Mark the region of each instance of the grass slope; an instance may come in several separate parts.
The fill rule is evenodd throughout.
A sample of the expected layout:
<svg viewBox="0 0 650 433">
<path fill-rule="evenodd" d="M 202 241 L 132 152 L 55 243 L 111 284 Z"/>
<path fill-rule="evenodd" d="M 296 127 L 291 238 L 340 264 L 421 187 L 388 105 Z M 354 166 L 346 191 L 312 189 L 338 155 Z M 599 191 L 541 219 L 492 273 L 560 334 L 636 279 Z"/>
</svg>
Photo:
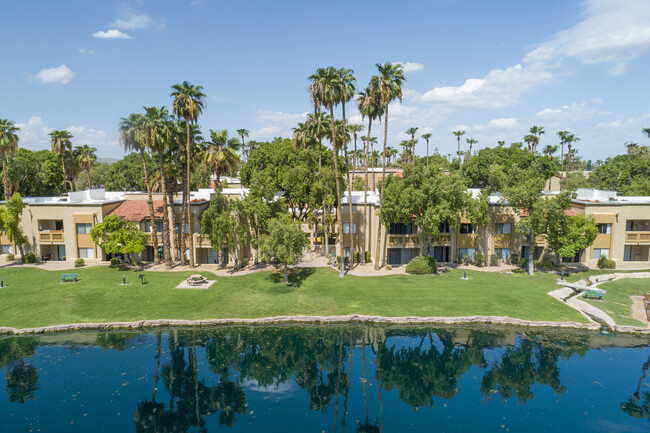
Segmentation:
<svg viewBox="0 0 650 433">
<path fill-rule="evenodd" d="M 588 302 L 609 314 L 614 320 L 617 325 L 639 326 L 645 327 L 648 326 L 644 323 L 632 318 L 632 306 L 633 302 L 630 296 L 635 295 L 643 295 L 650 291 L 650 284 L 648 279 L 637 279 L 629 278 L 601 284 L 598 287 L 607 291 L 602 301 L 594 300 L 589 300 Z"/>
<path fill-rule="evenodd" d="M 0 326 L 30 327 L 82 322 L 132 321 L 146 319 L 250 318 L 283 315 L 331 315 L 360 314 L 390 316 L 445 316 L 498 315 L 530 320 L 569 321 L 586 321 L 580 314 L 547 295 L 555 286 L 555 275 L 538 273 L 533 278 L 523 274 L 503 274 L 471 271 L 469 280 L 461 280 L 462 272 L 453 270 L 438 276 L 399 275 L 371 277 L 348 276 L 340 280 L 337 271 L 327 268 L 308 268 L 292 271 L 290 286 L 283 284 L 281 274 L 262 272 L 232 277 L 217 277 L 208 273 L 202 274 L 218 281 L 208 290 L 181 290 L 173 288 L 192 272 L 146 272 L 148 284 L 140 285 L 136 272 L 102 267 L 83 268 L 78 270 L 80 281 L 76 283 L 60 283 L 60 272 L 45 271 L 37 268 L 8 267 L 0 270 L 0 275 L 8 286 L 0 290 Z M 128 286 L 121 286 L 122 275 L 127 275 Z"/>
</svg>

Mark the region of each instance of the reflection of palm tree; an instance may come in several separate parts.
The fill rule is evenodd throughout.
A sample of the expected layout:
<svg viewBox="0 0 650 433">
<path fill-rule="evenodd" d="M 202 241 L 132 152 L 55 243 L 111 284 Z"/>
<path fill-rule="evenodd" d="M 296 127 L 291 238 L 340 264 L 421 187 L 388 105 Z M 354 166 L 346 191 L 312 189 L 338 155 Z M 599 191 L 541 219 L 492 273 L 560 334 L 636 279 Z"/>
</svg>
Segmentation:
<svg viewBox="0 0 650 433">
<path fill-rule="evenodd" d="M 626 402 L 621 403 L 621 408 L 626 414 L 636 418 L 641 418 L 650 419 L 650 392 L 644 392 L 640 395 L 640 390 L 646 375 L 647 370 L 650 366 L 650 356 L 643 365 L 642 370 L 642 374 L 638 382 L 636 390 L 628 399 Z"/>
</svg>

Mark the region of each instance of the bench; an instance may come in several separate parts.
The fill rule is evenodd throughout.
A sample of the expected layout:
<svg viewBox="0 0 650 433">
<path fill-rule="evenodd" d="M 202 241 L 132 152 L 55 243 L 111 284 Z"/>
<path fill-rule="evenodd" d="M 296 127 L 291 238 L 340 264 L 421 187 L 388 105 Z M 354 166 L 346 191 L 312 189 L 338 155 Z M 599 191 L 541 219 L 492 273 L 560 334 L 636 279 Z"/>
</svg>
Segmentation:
<svg viewBox="0 0 650 433">
<path fill-rule="evenodd" d="M 69 281 L 77 282 L 78 277 L 78 273 L 63 273 L 65 274 L 61 274 L 61 282 L 63 283 Z"/>
<path fill-rule="evenodd" d="M 191 275 L 186 281 L 188 285 L 193 286 L 201 285 L 206 282 L 207 282 L 207 278 L 206 278 L 201 275 Z"/>
<path fill-rule="evenodd" d="M 583 295 L 585 299 L 594 298 L 596 298 L 603 301 L 603 297 L 605 293 L 606 292 L 599 290 L 588 289 L 583 291 Z"/>
</svg>

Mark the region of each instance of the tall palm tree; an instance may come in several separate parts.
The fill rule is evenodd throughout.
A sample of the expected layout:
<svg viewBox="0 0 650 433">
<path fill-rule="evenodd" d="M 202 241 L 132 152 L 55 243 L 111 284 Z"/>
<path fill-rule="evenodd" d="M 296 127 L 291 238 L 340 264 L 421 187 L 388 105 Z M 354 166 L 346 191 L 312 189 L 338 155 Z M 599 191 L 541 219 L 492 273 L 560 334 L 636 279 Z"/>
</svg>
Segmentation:
<svg viewBox="0 0 650 433">
<path fill-rule="evenodd" d="M 533 144 L 535 139 L 534 135 L 530 134 L 523 137 L 523 140 L 527 145 L 528 150 L 532 155 L 533 151 Z"/>
<path fill-rule="evenodd" d="M 557 145 L 548 145 L 543 148 L 543 153 L 550 158 L 551 162 L 553 159 L 553 154 L 557 151 L 558 147 Z"/>
<path fill-rule="evenodd" d="M 193 239 L 191 234 L 187 236 L 185 227 L 189 227 L 190 216 L 190 190 L 189 183 L 192 157 L 191 156 L 191 140 L 190 123 L 195 124 L 204 107 L 206 95 L 202 91 L 202 86 L 195 86 L 185 81 L 180 84 L 176 84 L 172 86 L 173 91 L 170 96 L 174 98 L 173 105 L 173 112 L 176 116 L 185 120 L 186 126 L 186 174 L 182 177 L 187 180 L 184 185 L 183 194 L 182 213 L 183 217 L 182 226 L 182 233 L 181 237 L 189 237 L 190 261 L 190 266 L 194 267 Z"/>
<path fill-rule="evenodd" d="M 403 148 L 402 155 L 402 159 L 404 164 L 406 164 L 409 158 L 410 151 L 412 144 L 410 140 L 403 140 L 398 144 Z M 387 155 L 390 159 L 390 152 L 386 152 L 386 157 Z"/>
<path fill-rule="evenodd" d="M 472 149 L 474 144 L 478 143 L 478 140 L 472 139 L 473 138 L 470 138 L 466 139 L 467 144 L 468 142 L 469 147 L 468 160 L 470 160 L 472 155 Z"/>
<path fill-rule="evenodd" d="M 292 141 L 294 148 L 299 149 L 307 149 L 309 141 L 311 137 L 309 130 L 310 127 L 307 122 L 299 122 L 296 127 L 292 128 L 293 134 Z"/>
<path fill-rule="evenodd" d="M 426 140 L 426 150 L 427 164 L 427 168 L 429 165 L 429 141 L 432 135 L 431 133 L 426 133 L 421 135 L 421 137 Z"/>
<path fill-rule="evenodd" d="M 246 129 L 237 129 L 237 134 L 241 137 L 241 141 L 243 158 L 243 162 L 247 162 L 247 155 L 245 139 L 249 136 L 249 131 Z"/>
<path fill-rule="evenodd" d="M 456 136 L 458 144 L 458 148 L 457 153 L 459 160 L 459 170 L 463 171 L 462 170 L 462 161 L 460 147 L 460 143 L 461 137 L 465 134 L 465 130 L 457 130 L 459 131 L 455 131 L 452 133 Z"/>
<path fill-rule="evenodd" d="M 537 153 L 537 145 L 539 144 L 540 136 L 544 134 L 545 132 L 544 127 L 537 126 L 533 126 L 530 128 L 530 132 L 533 136 L 532 149 L 532 153 L 535 154 Z"/>
<path fill-rule="evenodd" d="M 230 173 L 239 160 L 238 152 L 241 145 L 237 138 L 228 138 L 228 133 L 226 129 L 219 131 L 210 130 L 210 141 L 206 142 L 207 148 L 205 158 L 206 162 L 212 167 L 212 171 L 216 178 L 216 184 L 221 185 L 221 175 L 225 173 Z"/>
<path fill-rule="evenodd" d="M 322 139 L 330 135 L 330 122 L 329 115 L 319 110 L 318 112 L 314 114 L 312 113 L 308 114 L 308 118 L 306 123 L 309 127 L 309 135 L 314 138 L 318 140 L 319 144 L 319 171 L 322 167 Z"/>
<path fill-rule="evenodd" d="M 144 179 L 148 195 L 148 202 L 150 215 L 152 235 L 152 242 L 154 261 L 154 265 L 158 265 L 160 261 L 158 250 L 157 227 L 156 226 L 151 185 L 145 155 L 145 150 L 147 147 L 144 141 L 143 132 L 143 123 L 145 119 L 145 115 L 132 113 L 128 118 L 121 118 L 120 129 L 120 140 L 126 150 L 132 150 L 140 153 L 142 161 L 144 173 Z"/>
<path fill-rule="evenodd" d="M 581 140 L 580 139 L 580 138 L 574 136 L 574 134 L 568 134 L 565 138 L 567 145 L 567 158 L 566 177 L 568 180 L 568 175 L 570 168 L 572 149 L 573 143 Z"/>
<path fill-rule="evenodd" d="M 402 102 L 402 85 L 405 80 L 402 64 L 393 64 L 389 62 L 384 64 L 376 64 L 379 74 L 371 78 L 371 83 L 370 87 L 379 92 L 381 102 L 384 108 L 384 143 L 383 147 L 384 151 L 383 170 L 381 195 L 383 195 L 385 182 L 386 170 L 385 152 L 387 145 L 388 121 L 388 110 L 390 102 L 396 99 Z M 378 225 L 376 255 L 375 269 L 378 270 L 381 265 L 380 255 L 381 243 L 381 225 Z"/>
<path fill-rule="evenodd" d="M 350 249 L 350 269 L 354 268 L 355 239 L 354 232 L 352 197 L 352 183 L 350 179 L 350 172 L 348 155 L 347 150 L 347 145 L 350 139 L 347 129 L 345 109 L 346 102 L 353 99 L 356 91 L 356 80 L 351 69 L 342 68 L 339 70 L 340 78 L 340 100 L 342 108 L 342 131 L 343 151 L 345 158 L 347 178 L 348 194 L 348 206 L 351 246 Z M 344 276 L 343 265 L 341 268 L 341 276 Z"/>
<path fill-rule="evenodd" d="M 97 159 L 96 153 L 97 149 L 86 144 L 82 146 L 76 146 L 76 159 L 80 167 L 81 168 L 86 171 L 88 183 L 88 189 L 92 189 L 92 184 L 90 176 L 90 170 L 94 165 Z"/>
<path fill-rule="evenodd" d="M 171 124 L 168 111 L 165 107 L 153 107 L 144 107 L 145 113 L 141 126 L 142 130 L 141 135 L 143 144 L 154 153 L 156 153 L 158 157 L 161 182 L 161 188 L 163 204 L 163 256 L 165 265 L 168 269 L 172 267 L 170 243 L 169 240 L 170 231 L 169 222 L 169 211 L 167 199 L 167 181 L 165 171 L 164 154 L 171 140 Z"/>
<path fill-rule="evenodd" d="M 362 119 L 368 118 L 368 133 L 365 139 L 364 175 L 365 179 L 364 184 L 364 212 L 365 230 L 363 230 L 364 235 L 370 231 L 369 222 L 370 220 L 369 209 L 367 205 L 367 196 L 369 181 L 368 174 L 368 170 L 371 142 L 371 136 L 372 120 L 381 118 L 383 114 L 383 106 L 380 99 L 380 93 L 376 88 L 366 87 L 357 96 L 358 111 L 362 114 Z M 360 242 L 362 246 L 360 253 L 362 265 L 366 263 L 366 243 L 364 238 Z M 370 238 L 368 235 L 367 246 L 367 251 L 371 251 Z M 376 186 L 374 175 L 373 169 L 373 185 Z"/>
<path fill-rule="evenodd" d="M 561 141 L 561 150 L 560 167 L 562 172 L 565 170 L 564 153 L 564 146 L 566 143 L 566 138 L 570 133 L 570 132 L 566 130 L 561 130 L 563 131 L 558 131 L 557 134 Z M 561 175 L 564 176 L 564 173 Z"/>
<path fill-rule="evenodd" d="M 357 168 L 359 164 L 357 149 L 357 142 L 358 134 L 363 131 L 364 127 L 365 126 L 357 124 L 353 124 L 348 126 L 348 130 L 353 134 L 354 144 L 354 146 L 353 169 Z"/>
<path fill-rule="evenodd" d="M 13 155 L 17 152 L 19 139 L 16 133 L 21 129 L 15 126 L 15 122 L 7 119 L 0 119 L 0 152 L 2 156 L 3 181 L 4 191 L 4 197 L 5 201 L 10 199 L 11 191 L 8 179 L 7 166 L 7 154 L 11 154 Z"/>
<path fill-rule="evenodd" d="M 416 145 L 415 135 L 420 127 L 411 127 L 405 132 L 410 135 L 411 135 L 411 151 L 412 161 L 414 165 L 415 163 L 415 143 Z"/>
<path fill-rule="evenodd" d="M 67 173 L 65 165 L 65 152 L 71 150 L 72 145 L 70 139 L 74 137 L 71 133 L 65 130 L 54 130 L 49 133 L 52 152 L 59 154 L 61 158 L 63 177 L 64 186 L 64 190 L 67 191 Z"/>
</svg>

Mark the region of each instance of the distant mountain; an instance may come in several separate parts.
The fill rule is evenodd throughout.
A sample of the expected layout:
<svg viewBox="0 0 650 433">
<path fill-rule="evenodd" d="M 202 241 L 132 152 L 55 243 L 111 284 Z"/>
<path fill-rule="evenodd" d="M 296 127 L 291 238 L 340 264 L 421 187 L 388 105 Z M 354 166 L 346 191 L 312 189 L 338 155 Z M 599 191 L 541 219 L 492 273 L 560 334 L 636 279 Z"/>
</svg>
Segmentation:
<svg viewBox="0 0 650 433">
<path fill-rule="evenodd" d="M 114 158 L 100 157 L 99 159 L 98 157 L 96 162 L 100 164 L 111 164 L 118 161 L 120 159 Z"/>
</svg>

